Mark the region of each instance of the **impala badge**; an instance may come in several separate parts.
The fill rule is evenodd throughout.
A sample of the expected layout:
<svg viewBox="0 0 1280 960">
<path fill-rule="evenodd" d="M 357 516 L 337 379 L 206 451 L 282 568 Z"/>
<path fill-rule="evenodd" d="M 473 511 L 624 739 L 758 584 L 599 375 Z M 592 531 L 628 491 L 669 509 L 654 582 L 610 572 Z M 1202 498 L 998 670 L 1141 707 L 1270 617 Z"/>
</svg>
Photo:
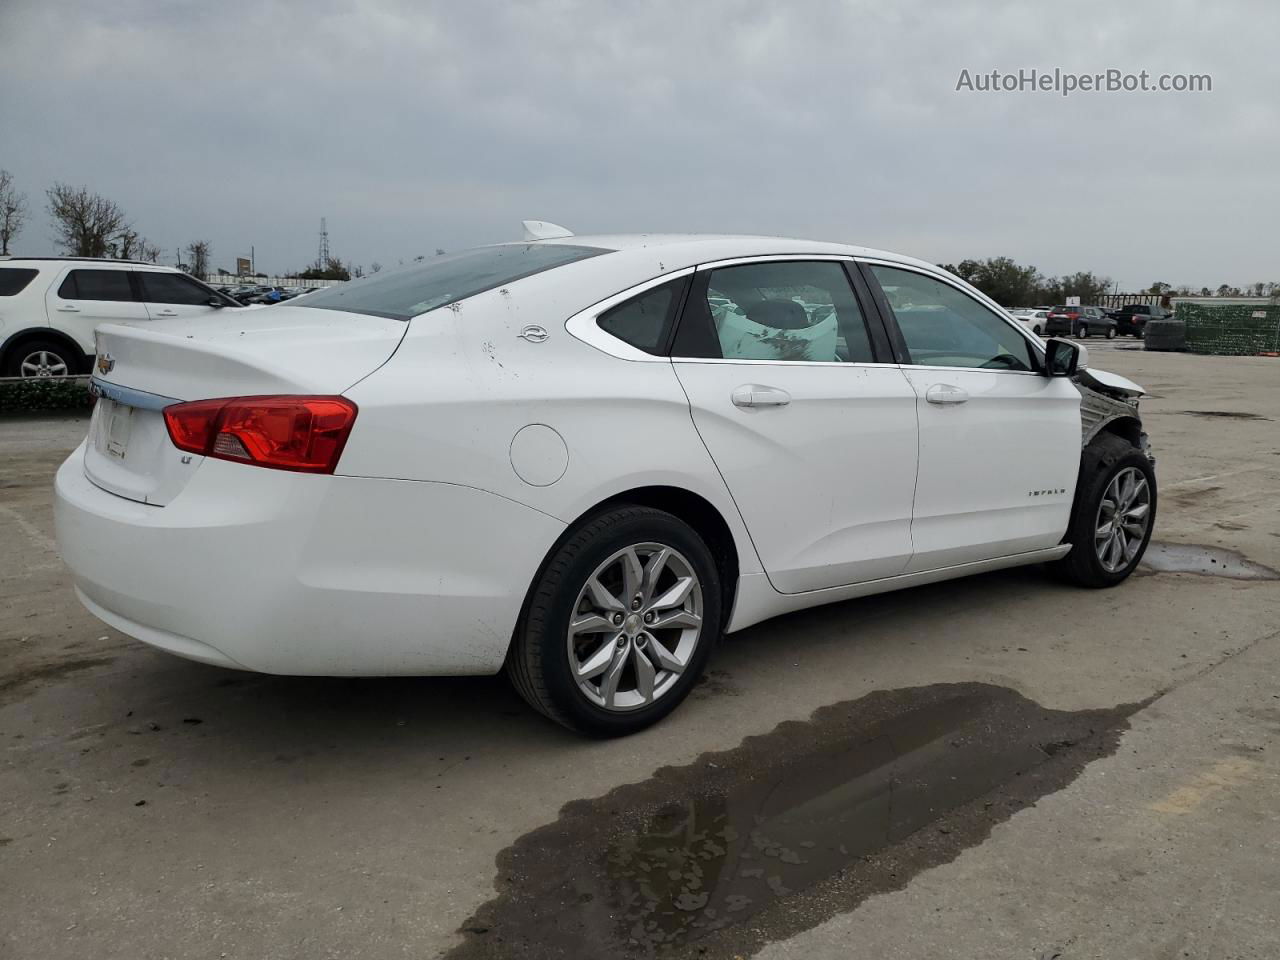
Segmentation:
<svg viewBox="0 0 1280 960">
<path fill-rule="evenodd" d="M 98 371 L 103 374 L 107 374 L 111 372 L 115 365 L 115 361 L 109 352 L 98 356 L 96 363 Z"/>
<path fill-rule="evenodd" d="M 541 343 L 548 339 L 549 335 L 548 331 L 542 326 L 530 324 L 523 327 L 518 335 L 521 338 L 531 343 Z"/>
</svg>

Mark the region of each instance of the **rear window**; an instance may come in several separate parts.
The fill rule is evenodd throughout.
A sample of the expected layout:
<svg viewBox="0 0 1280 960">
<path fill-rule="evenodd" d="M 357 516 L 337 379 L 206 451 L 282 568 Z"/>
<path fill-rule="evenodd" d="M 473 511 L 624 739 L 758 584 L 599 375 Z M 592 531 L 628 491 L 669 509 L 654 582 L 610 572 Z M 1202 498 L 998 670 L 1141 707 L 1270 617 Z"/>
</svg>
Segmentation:
<svg viewBox="0 0 1280 960">
<path fill-rule="evenodd" d="M 609 252 L 605 249 L 571 245 L 530 243 L 497 245 L 437 256 L 405 267 L 320 290 L 295 304 L 300 307 L 340 310 L 404 320 L 483 292 L 556 267 Z"/>
<path fill-rule="evenodd" d="M 37 274 L 37 270 L 28 268 L 0 267 L 0 296 L 12 296 L 22 291 Z"/>
</svg>

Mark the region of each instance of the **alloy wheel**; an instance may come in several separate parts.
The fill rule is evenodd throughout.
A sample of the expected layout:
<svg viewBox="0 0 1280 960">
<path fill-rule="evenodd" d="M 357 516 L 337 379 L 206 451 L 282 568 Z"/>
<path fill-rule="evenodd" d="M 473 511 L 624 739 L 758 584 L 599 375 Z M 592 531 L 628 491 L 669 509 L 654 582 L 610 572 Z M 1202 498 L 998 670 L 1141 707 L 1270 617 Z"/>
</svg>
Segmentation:
<svg viewBox="0 0 1280 960">
<path fill-rule="evenodd" d="M 566 640 L 571 671 L 580 691 L 595 705 L 616 713 L 644 708 L 669 692 L 686 670 L 702 637 L 703 589 L 694 567 L 682 553 L 667 545 L 649 542 L 624 547 L 599 564 L 581 589 L 571 615 Z"/>
<path fill-rule="evenodd" d="M 20 376 L 26 378 L 67 376 L 69 372 L 68 366 L 65 360 L 57 354 L 46 350 L 38 350 L 31 353 L 22 358 L 19 366 Z"/>
<path fill-rule="evenodd" d="M 1133 560 L 1145 541 L 1150 520 L 1151 494 L 1148 482 L 1142 471 L 1135 467 L 1127 467 L 1116 474 L 1106 488 L 1098 510 L 1095 526 L 1095 552 L 1105 572 L 1115 574 L 1126 568 Z"/>
</svg>

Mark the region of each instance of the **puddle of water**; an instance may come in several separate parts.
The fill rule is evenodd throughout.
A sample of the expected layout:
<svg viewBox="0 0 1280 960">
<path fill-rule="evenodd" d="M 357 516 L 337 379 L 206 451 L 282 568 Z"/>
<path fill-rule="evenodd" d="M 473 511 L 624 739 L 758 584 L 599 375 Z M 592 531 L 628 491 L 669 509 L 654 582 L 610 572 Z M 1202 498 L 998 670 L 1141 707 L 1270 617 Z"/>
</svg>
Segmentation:
<svg viewBox="0 0 1280 960">
<path fill-rule="evenodd" d="M 1270 420 L 1270 418 L 1250 412 L 1228 411 L 1198 410 L 1178 411 L 1183 414 L 1205 418 L 1240 419 L 1253 420 Z"/>
<path fill-rule="evenodd" d="M 1151 541 L 1140 564 L 1158 573 L 1189 573 L 1247 580 L 1280 580 L 1280 572 L 1247 559 L 1237 552 L 1219 548 L 1190 544 L 1167 543 Z"/>
<path fill-rule="evenodd" d="M 795 896 L 859 872 L 857 899 L 904 884 L 912 870 L 877 865 L 881 854 L 901 846 L 926 853 L 917 869 L 947 860 L 984 837 L 990 825 L 1072 779 L 1134 708 L 1076 713 L 1048 711 L 1008 689 L 979 684 L 959 684 L 883 692 L 821 710 L 807 723 L 788 723 L 727 753 L 709 755 L 683 768 L 665 768 L 647 781 L 620 788 L 603 798 L 569 804 L 557 822 L 523 837 L 498 858 L 500 894 L 462 927 L 470 935 L 453 957 L 652 956 L 747 933 L 748 939 L 775 925 L 805 928 L 826 918 L 819 909 L 794 910 Z M 1023 792 L 1021 799 L 980 800 L 1015 782 Z M 853 905 L 824 895 L 827 916 Z M 942 822 L 928 843 L 915 836 L 924 828 Z M 1058 773 L 1033 776 L 1044 766 Z"/>
</svg>

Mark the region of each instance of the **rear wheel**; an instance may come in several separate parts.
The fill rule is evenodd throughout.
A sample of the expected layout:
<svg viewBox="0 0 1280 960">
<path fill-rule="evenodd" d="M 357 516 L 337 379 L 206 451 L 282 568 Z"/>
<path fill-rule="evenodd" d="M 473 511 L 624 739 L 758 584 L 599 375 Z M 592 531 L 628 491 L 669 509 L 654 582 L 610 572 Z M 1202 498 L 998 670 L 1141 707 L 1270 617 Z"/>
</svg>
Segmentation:
<svg viewBox="0 0 1280 960">
<path fill-rule="evenodd" d="M 1083 338 L 1089 338 L 1089 326 L 1086 324 L 1081 324 L 1078 329 L 1078 337 Z"/>
<path fill-rule="evenodd" d="M 48 378 L 72 376 L 78 372 L 78 364 L 74 353 L 63 344 L 53 340 L 30 340 L 13 347 L 5 361 L 4 376 L 28 378 Z"/>
<path fill-rule="evenodd" d="M 1115 586 L 1128 577 L 1139 563 L 1151 538 L 1157 506 L 1156 478 L 1150 460 L 1129 443 L 1114 435 L 1105 434 L 1095 439 L 1083 453 L 1077 492 L 1066 540 L 1073 545 L 1071 552 L 1053 566 L 1058 573 L 1078 585 L 1094 588 Z"/>
<path fill-rule="evenodd" d="M 518 626 L 506 667 L 515 688 L 532 707 L 567 727 L 596 736 L 619 736 L 639 731 L 663 718 L 683 700 L 700 675 L 721 628 L 721 583 L 714 557 L 697 533 L 681 520 L 663 511 L 641 506 L 620 506 L 589 518 L 557 550 L 538 577 Z"/>
<path fill-rule="evenodd" d="M 1105 334 L 1106 339 L 1113 339 L 1116 335 L 1116 331 L 1115 327 L 1108 327 Z"/>
</svg>

